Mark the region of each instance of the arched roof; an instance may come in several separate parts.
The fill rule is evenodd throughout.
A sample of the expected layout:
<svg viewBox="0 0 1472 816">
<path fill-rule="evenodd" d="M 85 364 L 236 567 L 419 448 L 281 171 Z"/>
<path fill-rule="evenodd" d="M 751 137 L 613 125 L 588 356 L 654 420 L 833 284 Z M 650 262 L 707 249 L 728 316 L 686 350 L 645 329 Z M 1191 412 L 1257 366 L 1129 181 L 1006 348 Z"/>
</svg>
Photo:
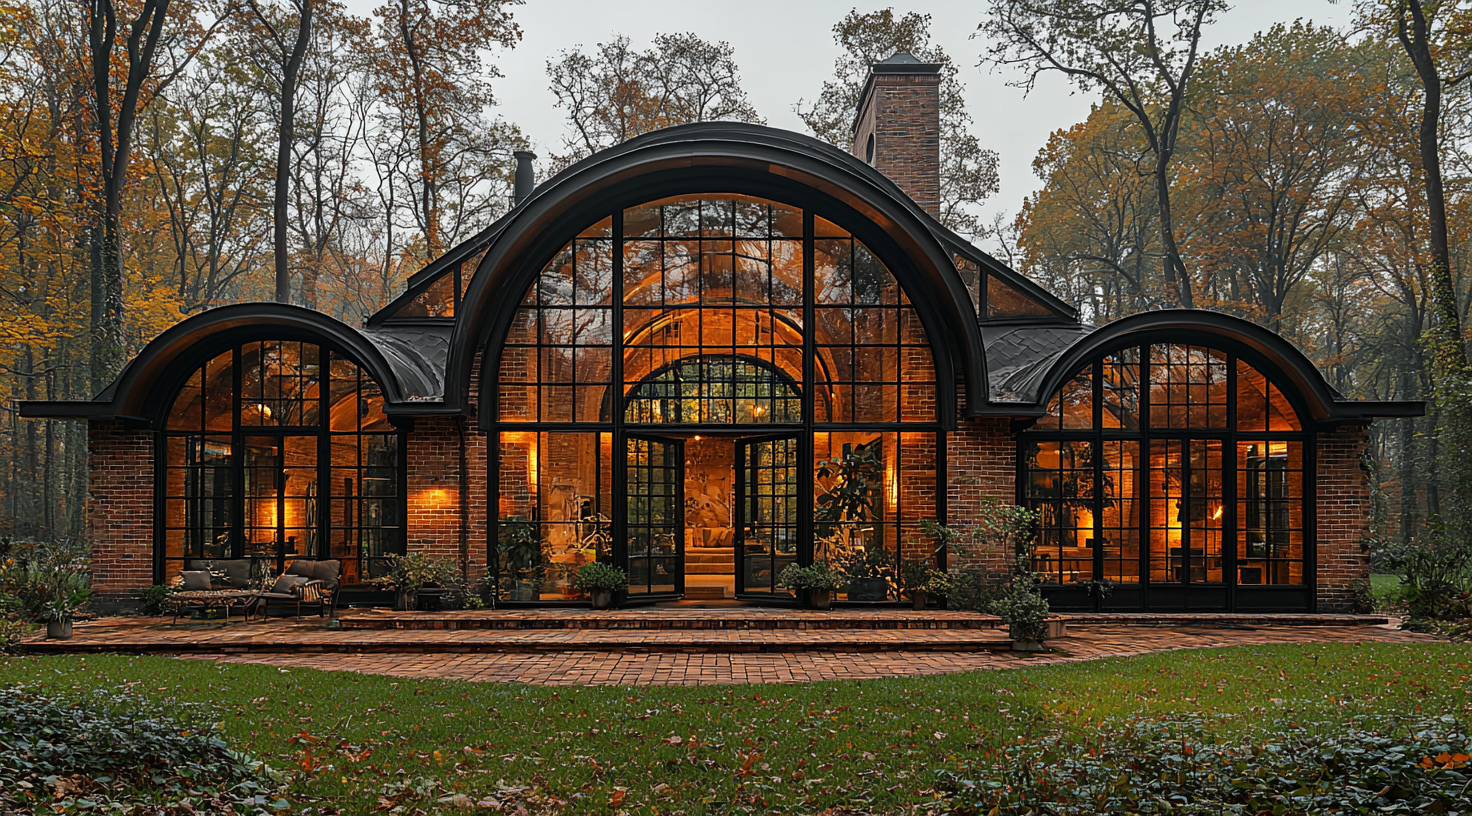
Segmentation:
<svg viewBox="0 0 1472 816">
<path fill-rule="evenodd" d="M 1011 415 L 1040 415 L 1053 394 L 1088 362 L 1115 349 L 1137 343 L 1177 342 L 1239 349 L 1254 363 L 1278 374 L 1312 420 L 1322 423 L 1363 421 L 1373 417 L 1418 416 L 1425 412 L 1421 401 L 1376 401 L 1347 399 L 1330 386 L 1313 363 L 1292 342 L 1252 322 L 1218 312 L 1196 309 L 1174 309 L 1139 313 L 1087 332 L 1051 334 L 1046 341 L 1052 344 L 1046 353 L 1023 365 L 997 372 L 991 384 L 992 413 Z M 1015 347 L 1019 338 L 1006 338 Z"/>
<path fill-rule="evenodd" d="M 935 348 L 938 380 L 945 389 L 960 375 L 974 404 L 985 401 L 985 351 L 968 293 L 945 247 L 929 226 L 934 222 L 889 179 L 855 157 L 810 137 L 766 127 L 733 123 L 704 123 L 667 128 L 647 134 L 578 162 L 542 185 L 505 220 L 477 269 L 457 312 L 446 372 L 445 409 L 462 410 L 469 393 L 476 350 L 488 348 L 481 376 L 495 379 L 495 342 L 503 336 L 523 295 L 547 260 L 579 231 L 614 211 L 671 195 L 702 193 L 734 193 L 761 196 L 817 211 L 848 228 L 884 261 L 911 299 Z M 488 400 L 482 400 L 482 421 L 488 421 Z M 955 400 L 941 402 L 949 411 Z"/>
<path fill-rule="evenodd" d="M 226 347 L 259 339 L 289 339 L 325 343 L 341 350 L 359 364 L 382 386 L 387 404 L 413 402 L 419 395 L 438 393 L 438 383 L 432 379 L 440 365 L 425 365 L 423 349 L 432 348 L 433 343 L 405 343 L 402 338 L 380 338 L 353 328 L 329 316 L 308 309 L 276 303 L 251 303 L 220 307 L 195 315 L 169 328 L 145 346 L 105 391 L 90 401 L 30 402 L 21 406 L 24 417 L 95 419 L 123 418 L 147 422 L 157 421 L 167 402 L 156 398 L 160 394 L 172 394 L 186 372 Z"/>
</svg>

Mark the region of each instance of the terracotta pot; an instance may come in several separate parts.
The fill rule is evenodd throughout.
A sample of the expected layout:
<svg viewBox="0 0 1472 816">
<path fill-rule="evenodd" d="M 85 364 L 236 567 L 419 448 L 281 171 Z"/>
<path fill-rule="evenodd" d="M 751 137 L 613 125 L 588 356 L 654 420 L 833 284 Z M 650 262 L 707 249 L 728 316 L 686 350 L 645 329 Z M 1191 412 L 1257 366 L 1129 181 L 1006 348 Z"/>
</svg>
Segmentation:
<svg viewBox="0 0 1472 816">
<path fill-rule="evenodd" d="M 613 591 L 606 589 L 595 589 L 590 591 L 591 604 L 594 609 L 603 610 L 611 608 L 613 600 Z"/>
<path fill-rule="evenodd" d="M 810 589 L 807 591 L 808 601 L 808 606 L 813 609 L 820 610 L 826 610 L 831 609 L 833 592 L 827 589 Z"/>
<path fill-rule="evenodd" d="M 57 621 L 51 621 L 47 622 L 47 638 L 53 640 L 70 640 L 73 636 L 73 621 L 69 618 Z"/>
<path fill-rule="evenodd" d="M 927 593 L 921 589 L 917 591 L 912 591 L 911 596 L 914 611 L 923 611 L 927 607 L 928 597 Z"/>
</svg>

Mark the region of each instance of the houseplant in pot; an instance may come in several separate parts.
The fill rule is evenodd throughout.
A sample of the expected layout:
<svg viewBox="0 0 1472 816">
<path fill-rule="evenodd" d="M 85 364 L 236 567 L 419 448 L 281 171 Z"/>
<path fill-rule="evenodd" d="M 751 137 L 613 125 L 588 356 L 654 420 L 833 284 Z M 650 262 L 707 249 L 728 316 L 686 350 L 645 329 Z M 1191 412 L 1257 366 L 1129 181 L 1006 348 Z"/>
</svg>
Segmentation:
<svg viewBox="0 0 1472 816">
<path fill-rule="evenodd" d="M 779 574 L 779 584 L 800 593 L 806 593 L 807 604 L 810 608 L 824 610 L 831 608 L 833 593 L 845 584 L 846 577 L 822 562 L 806 567 L 791 563 Z"/>
<path fill-rule="evenodd" d="M 628 584 L 627 577 L 623 570 L 603 562 L 591 562 L 581 566 L 578 570 L 574 582 L 574 588 L 579 591 L 588 593 L 594 609 L 607 609 L 611 607 L 615 593 L 626 588 Z"/>
<path fill-rule="evenodd" d="M 91 595 L 89 570 L 90 560 L 87 545 L 81 542 L 61 541 L 53 542 L 19 543 L 10 546 L 9 554 L 0 561 L 0 596 L 6 600 L 1 606 L 7 607 L 22 620 L 47 623 L 48 637 L 54 639 L 70 639 L 72 620 Z"/>
</svg>

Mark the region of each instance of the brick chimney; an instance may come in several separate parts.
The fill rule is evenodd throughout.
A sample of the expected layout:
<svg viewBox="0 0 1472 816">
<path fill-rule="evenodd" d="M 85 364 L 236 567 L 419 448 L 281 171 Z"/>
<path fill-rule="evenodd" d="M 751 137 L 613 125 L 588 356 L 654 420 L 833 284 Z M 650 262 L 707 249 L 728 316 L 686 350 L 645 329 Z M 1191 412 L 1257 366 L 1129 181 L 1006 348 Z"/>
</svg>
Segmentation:
<svg viewBox="0 0 1472 816">
<path fill-rule="evenodd" d="M 860 96 L 853 128 L 852 154 L 874 166 L 892 180 L 922 208 L 934 216 L 939 215 L 939 141 L 940 137 L 939 92 L 942 65 L 921 62 L 909 53 L 900 52 L 873 66 Z"/>
</svg>

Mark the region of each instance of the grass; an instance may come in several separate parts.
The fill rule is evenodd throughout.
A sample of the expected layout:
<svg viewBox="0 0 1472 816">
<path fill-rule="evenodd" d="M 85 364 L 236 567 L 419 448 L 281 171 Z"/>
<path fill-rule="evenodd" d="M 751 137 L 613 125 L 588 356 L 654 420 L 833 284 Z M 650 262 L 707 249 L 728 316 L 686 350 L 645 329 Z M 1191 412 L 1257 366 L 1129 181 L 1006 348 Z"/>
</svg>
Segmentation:
<svg viewBox="0 0 1472 816">
<path fill-rule="evenodd" d="M 292 798 L 323 813 L 371 813 L 384 802 L 440 813 L 487 799 L 524 803 L 530 812 L 603 813 L 809 813 L 829 808 L 896 809 L 930 800 L 933 775 L 990 749 L 1046 732 L 1087 730 L 1110 718 L 1190 713 L 1229 715 L 1220 728 L 1265 717 L 1339 722 L 1367 713 L 1468 713 L 1472 647 L 1452 644 L 1317 644 L 1243 647 L 909 679 L 760 686 L 559 688 L 408 679 L 153 657 L 41 657 L 0 659 L 0 683 L 40 683 L 52 691 L 129 683 L 153 696 L 218 702 L 223 731 L 238 748 L 293 772 Z M 436 805 L 435 799 L 458 794 L 470 797 Z"/>
</svg>

